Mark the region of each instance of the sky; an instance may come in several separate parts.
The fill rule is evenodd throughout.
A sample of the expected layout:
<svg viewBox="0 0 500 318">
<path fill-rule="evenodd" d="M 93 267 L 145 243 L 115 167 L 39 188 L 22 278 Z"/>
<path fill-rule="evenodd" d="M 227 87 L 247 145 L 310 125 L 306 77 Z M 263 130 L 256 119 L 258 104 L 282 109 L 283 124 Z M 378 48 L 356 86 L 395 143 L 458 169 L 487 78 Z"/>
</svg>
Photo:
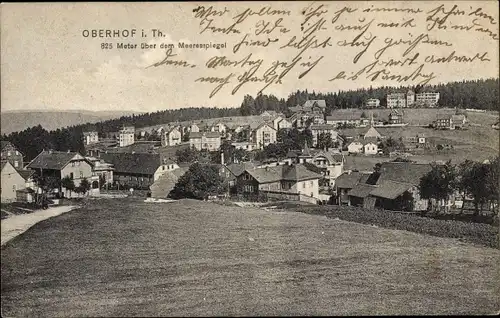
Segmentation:
<svg viewBox="0 0 500 318">
<path fill-rule="evenodd" d="M 231 95 L 232 86 L 227 86 L 210 99 L 209 95 L 216 85 L 194 82 L 199 77 L 228 75 L 231 69 L 208 70 L 204 65 L 211 57 L 224 55 L 237 61 L 251 53 L 254 59 L 261 58 L 269 64 L 275 60 L 290 61 L 296 53 L 292 48 L 279 49 L 271 45 L 266 48 L 244 47 L 234 55 L 231 50 L 246 32 L 253 33 L 259 17 L 249 17 L 241 27 L 241 34 L 225 35 L 208 31 L 200 34 L 200 20 L 194 17 L 193 9 L 201 5 L 230 10 L 225 16 L 213 19 L 219 27 L 229 26 L 232 17 L 248 8 L 258 11 L 265 6 L 292 11 L 283 22 L 291 31 L 278 37 L 281 44 L 294 35 L 300 36 L 301 10 L 321 4 L 329 11 L 326 15 L 329 22 L 334 12 L 346 6 L 359 9 L 375 7 L 420 9 L 427 12 L 437 7 L 438 2 L 307 2 L 195 3 L 49 3 L 1 4 L 1 110 L 70 110 L 81 109 L 95 111 L 130 110 L 144 112 L 187 107 L 239 107 L 245 94 L 255 96 L 263 84 L 245 84 L 236 94 Z M 312 50 L 304 54 L 305 61 L 310 56 L 310 62 L 324 55 L 320 63 L 301 79 L 297 78 L 299 73 L 296 69 L 284 78 L 281 84 L 271 86 L 263 92 L 285 98 L 298 89 L 320 92 L 329 92 L 381 85 L 402 85 L 395 81 L 359 79 L 355 81 L 340 80 L 328 81 L 340 71 L 355 72 L 373 60 L 373 52 L 383 44 L 386 38 L 400 39 L 408 36 L 409 30 L 400 28 L 370 28 L 369 36 L 377 36 L 378 46 L 372 45 L 357 63 L 353 64 L 352 59 L 360 49 L 356 47 L 338 47 L 337 41 L 353 39 L 357 31 L 335 31 L 334 26 L 330 25 L 321 33 L 323 38 L 331 34 L 334 45 L 323 50 Z M 422 45 L 416 50 L 423 56 L 432 54 L 448 56 L 454 50 L 460 55 L 473 57 L 477 53 L 486 53 L 490 60 L 482 63 L 455 63 L 426 65 L 426 71 L 435 73 L 436 77 L 431 83 L 498 77 L 499 62 L 498 36 L 496 40 L 484 32 L 456 30 L 426 30 L 424 14 L 414 15 L 417 26 L 410 30 L 412 38 L 422 32 L 453 44 L 449 47 Z M 227 49 L 173 49 L 177 58 L 196 64 L 197 68 L 185 68 L 168 65 L 149 68 L 145 67 L 162 60 L 165 55 L 165 49 L 116 49 L 116 43 L 156 44 L 185 42 L 190 43 L 228 43 Z M 133 29 L 142 30 L 160 29 L 166 36 L 154 38 L 148 33 L 148 38 L 110 39 L 83 37 L 83 30 L 102 29 Z M 458 1 L 459 7 L 468 13 L 478 8 L 485 14 L 477 17 L 476 22 L 498 34 L 498 3 L 494 1 L 473 2 Z M 385 12 L 371 16 L 376 22 L 385 21 L 401 22 L 413 17 L 405 13 Z M 362 25 L 356 13 L 343 15 L 337 23 Z M 398 57 L 408 46 L 395 46 L 387 50 L 384 60 Z M 447 23 L 471 23 L 471 16 L 449 16 Z M 399 72 L 409 73 L 416 67 L 399 67 Z M 101 49 L 101 43 L 113 43 L 114 49 Z M 264 16 L 265 21 L 273 22 L 280 16 Z M 453 2 L 444 1 L 445 9 L 451 9 Z M 269 36 L 255 36 L 255 40 L 265 39 Z M 243 72 L 240 67 L 233 72 Z"/>
</svg>

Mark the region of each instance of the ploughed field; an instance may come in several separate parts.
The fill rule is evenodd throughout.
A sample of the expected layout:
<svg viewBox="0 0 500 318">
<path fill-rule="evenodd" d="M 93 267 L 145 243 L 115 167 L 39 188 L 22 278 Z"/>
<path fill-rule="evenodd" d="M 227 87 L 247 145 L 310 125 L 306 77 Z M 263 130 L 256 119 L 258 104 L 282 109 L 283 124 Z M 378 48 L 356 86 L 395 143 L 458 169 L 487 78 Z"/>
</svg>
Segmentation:
<svg viewBox="0 0 500 318">
<path fill-rule="evenodd" d="M 295 212 L 233 207 L 186 199 L 170 203 L 146 203 L 127 199 L 123 200 L 102 199 L 88 202 L 85 207 L 39 223 L 4 246 L 1 253 L 1 294 L 2 316 L 185 316 L 316 315 L 423 314 L 484 314 L 497 312 L 500 308 L 500 250 L 462 243 L 456 240 L 385 229 Z"/>
</svg>

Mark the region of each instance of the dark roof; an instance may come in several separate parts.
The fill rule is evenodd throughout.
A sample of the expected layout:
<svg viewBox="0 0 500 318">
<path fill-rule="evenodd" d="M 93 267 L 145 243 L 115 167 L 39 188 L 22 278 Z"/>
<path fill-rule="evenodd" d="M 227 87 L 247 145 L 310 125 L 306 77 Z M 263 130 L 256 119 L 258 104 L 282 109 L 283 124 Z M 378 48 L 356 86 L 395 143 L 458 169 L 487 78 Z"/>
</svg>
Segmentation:
<svg viewBox="0 0 500 318">
<path fill-rule="evenodd" d="M 372 192 L 371 190 L 371 195 L 374 196 L 389 199 L 394 199 L 401 195 L 406 191 L 412 187 L 412 185 L 408 183 L 404 183 L 387 180 L 381 182 L 377 182 L 377 186 Z"/>
<path fill-rule="evenodd" d="M 249 162 L 244 162 L 242 163 L 232 163 L 228 165 L 227 164 L 227 169 L 235 176 L 237 177 L 241 175 L 246 169 L 250 169 L 256 166 L 253 163 Z"/>
<path fill-rule="evenodd" d="M 360 198 L 364 198 L 370 195 L 373 190 L 376 189 L 376 186 L 363 183 L 357 183 L 349 192 L 349 196 L 359 197 Z"/>
<path fill-rule="evenodd" d="M 359 183 L 365 183 L 368 178 L 370 174 L 367 174 L 356 171 L 352 171 L 351 173 L 344 173 L 338 177 L 335 181 L 335 185 L 339 188 L 352 189 Z"/>
<path fill-rule="evenodd" d="M 36 191 L 29 187 L 28 188 L 17 190 L 16 191 L 16 192 L 25 193 L 35 193 Z"/>
<path fill-rule="evenodd" d="M 153 175 L 160 165 L 161 163 L 159 154 L 137 153 L 101 153 L 100 158 L 105 160 L 105 161 L 114 165 L 115 172 L 120 173 L 140 174 L 149 175 Z"/>
<path fill-rule="evenodd" d="M 377 185 L 383 181 L 389 180 L 399 182 L 408 183 L 413 185 L 417 185 L 420 183 L 420 179 L 431 170 L 431 166 L 428 164 L 420 164 L 404 162 L 385 162 L 381 164 L 380 172 L 380 176 L 377 182 Z"/>
<path fill-rule="evenodd" d="M 83 156 L 76 152 L 47 151 L 42 151 L 36 158 L 27 165 L 27 168 L 36 169 L 41 169 L 60 170 L 64 168 L 75 156 L 81 156 L 83 160 L 87 161 Z"/>
<path fill-rule="evenodd" d="M 260 183 L 266 183 L 280 181 L 282 180 L 287 181 L 303 181 L 307 180 L 318 179 L 322 177 L 321 175 L 311 171 L 307 169 L 304 165 L 300 164 L 293 165 L 283 165 L 270 167 L 251 169 L 246 169 L 246 171 Z"/>
<path fill-rule="evenodd" d="M 18 172 L 21 176 L 22 177 L 26 180 L 34 174 L 34 171 L 32 170 L 17 170 Z"/>
</svg>

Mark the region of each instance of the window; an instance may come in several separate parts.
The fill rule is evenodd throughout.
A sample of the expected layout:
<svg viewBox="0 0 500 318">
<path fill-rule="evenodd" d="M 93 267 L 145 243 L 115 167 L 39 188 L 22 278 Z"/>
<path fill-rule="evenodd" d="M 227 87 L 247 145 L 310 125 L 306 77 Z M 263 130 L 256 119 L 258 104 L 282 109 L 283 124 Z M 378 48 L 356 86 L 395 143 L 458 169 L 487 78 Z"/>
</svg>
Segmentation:
<svg viewBox="0 0 500 318">
<path fill-rule="evenodd" d="M 72 173 L 70 173 L 70 179 L 74 180 L 72 179 L 74 179 L 74 174 Z"/>
<path fill-rule="evenodd" d="M 75 162 L 72 162 L 71 166 L 72 164 L 72 167 L 75 167 Z"/>
<path fill-rule="evenodd" d="M 19 155 L 19 153 L 16 149 L 15 154 L 18 155 Z"/>
<path fill-rule="evenodd" d="M 79 171 L 80 175 L 80 178 L 83 178 L 84 176 L 83 171 Z"/>
<path fill-rule="evenodd" d="M 16 169 L 19 165 L 18 161 L 16 161 L 18 160 L 14 161 L 14 167 L 16 167 Z"/>
<path fill-rule="evenodd" d="M 313 181 L 310 181 L 310 187 L 313 187 L 313 183 L 314 185 Z"/>
<path fill-rule="evenodd" d="M 303 182 L 302 184 L 302 188 L 305 189 L 306 187 L 306 182 Z"/>
<path fill-rule="evenodd" d="M 130 176 L 129 179 L 129 181 L 132 181 L 132 176 Z"/>
<path fill-rule="evenodd" d="M 11 152 L 9 150 L 7 153 L 7 156 L 11 156 Z"/>
<path fill-rule="evenodd" d="M 165 170 L 165 166 L 162 166 L 162 170 Z"/>
</svg>

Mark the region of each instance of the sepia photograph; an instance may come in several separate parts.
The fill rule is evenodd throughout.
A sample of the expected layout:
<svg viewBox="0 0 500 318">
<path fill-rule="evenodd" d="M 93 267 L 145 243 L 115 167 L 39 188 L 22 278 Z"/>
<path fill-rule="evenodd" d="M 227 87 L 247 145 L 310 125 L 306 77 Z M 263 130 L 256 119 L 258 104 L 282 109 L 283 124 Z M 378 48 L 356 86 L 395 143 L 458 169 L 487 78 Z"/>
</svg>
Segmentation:
<svg viewBox="0 0 500 318">
<path fill-rule="evenodd" d="M 498 1 L 281 1 L 0 3 L 1 233 L 1 317 L 133 317 L 487 315 L 500 315 L 500 95 L 500 61 Z"/>
</svg>

